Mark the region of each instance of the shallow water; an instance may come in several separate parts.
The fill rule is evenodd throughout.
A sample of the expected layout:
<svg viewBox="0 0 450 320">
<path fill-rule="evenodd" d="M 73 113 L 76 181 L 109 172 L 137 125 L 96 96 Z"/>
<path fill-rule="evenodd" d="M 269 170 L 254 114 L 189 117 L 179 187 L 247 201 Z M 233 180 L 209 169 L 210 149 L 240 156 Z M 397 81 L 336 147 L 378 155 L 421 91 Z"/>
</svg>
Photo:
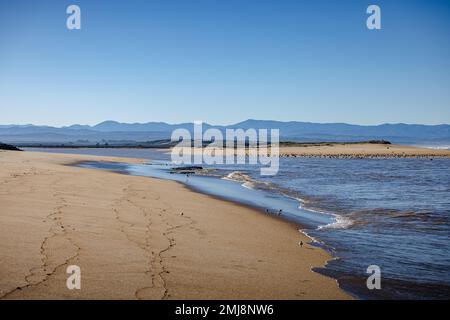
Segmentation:
<svg viewBox="0 0 450 320">
<path fill-rule="evenodd" d="M 282 169 L 280 174 L 270 179 L 274 183 L 294 191 L 307 200 L 306 207 L 336 214 L 342 217 L 343 223 L 309 231 L 308 233 L 331 245 L 335 254 L 341 259 L 331 261 L 324 273 L 338 278 L 342 287 L 363 297 L 372 298 L 450 298 L 450 292 L 450 159 L 367 159 L 363 160 L 339 159 L 282 159 Z M 382 273 L 382 290 L 369 291 L 365 284 L 366 270 L 369 265 L 379 265 Z"/>
<path fill-rule="evenodd" d="M 210 166 L 215 171 L 205 172 L 205 176 L 172 174 L 167 163 L 169 156 L 153 150 L 125 149 L 82 149 L 84 154 L 104 155 L 158 159 L 150 165 L 109 164 L 101 163 L 83 163 L 84 167 L 98 167 L 115 170 L 124 170 L 131 174 L 149 176 L 180 181 L 197 190 L 264 209 L 273 214 L 281 213 L 282 217 L 298 222 L 307 227 L 306 233 L 321 242 L 337 259 L 330 261 L 325 269 L 315 270 L 338 279 L 340 286 L 349 292 L 361 298 L 450 299 L 450 159 L 342 159 L 280 158 L 280 171 L 275 177 L 260 176 L 258 166 Z M 366 270 L 369 265 L 379 265 L 382 275 L 382 290 L 368 290 L 366 286 Z M 53 152 L 66 152 L 68 150 L 44 149 Z M 79 153 L 80 149 L 74 149 L 73 153 Z"/>
</svg>

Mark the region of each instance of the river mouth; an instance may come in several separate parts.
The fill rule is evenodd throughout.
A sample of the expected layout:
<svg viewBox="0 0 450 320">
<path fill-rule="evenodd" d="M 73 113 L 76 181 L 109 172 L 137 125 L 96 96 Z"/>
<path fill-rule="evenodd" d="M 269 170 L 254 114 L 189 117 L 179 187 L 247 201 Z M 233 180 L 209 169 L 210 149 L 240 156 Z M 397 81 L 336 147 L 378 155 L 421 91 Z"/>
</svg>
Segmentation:
<svg viewBox="0 0 450 320">
<path fill-rule="evenodd" d="M 121 150 L 117 153 L 104 154 L 105 150 L 88 150 L 89 154 L 125 157 L 148 158 L 148 163 L 143 165 L 89 162 L 80 164 L 86 168 L 104 169 L 128 174 L 175 180 L 196 191 L 256 208 L 266 214 L 277 216 L 281 209 L 281 217 L 302 226 L 302 231 L 315 240 L 314 244 L 326 249 L 334 257 L 325 268 L 318 268 L 313 270 L 337 279 L 341 288 L 360 299 L 448 299 L 450 295 L 448 273 L 450 269 L 450 201 L 450 159 L 436 159 L 432 161 L 425 159 L 304 159 L 295 158 L 280 159 L 280 172 L 274 177 L 263 177 L 258 174 L 258 169 L 247 166 L 224 167 L 220 166 L 204 167 L 201 173 L 192 168 L 183 173 L 173 171 L 168 154 L 135 154 L 133 150 Z M 382 277 L 382 290 L 368 290 L 366 283 L 368 277 L 367 268 L 372 265 L 380 266 Z"/>
<path fill-rule="evenodd" d="M 89 161 L 84 161 L 76 164 L 76 166 L 84 168 L 107 170 L 125 174 L 177 181 L 183 184 L 192 190 L 233 202 L 253 207 L 265 213 L 280 217 L 295 223 L 305 228 L 312 229 L 331 224 L 335 222 L 335 217 L 329 214 L 310 211 L 301 209 L 298 200 L 293 198 L 291 199 L 262 190 L 249 187 L 242 183 L 227 178 L 215 172 L 204 174 L 200 174 L 187 169 L 183 170 L 173 170 L 180 167 L 174 166 L 167 162 L 163 161 L 155 161 L 151 163 L 143 164 L 136 164 Z"/>
<path fill-rule="evenodd" d="M 313 244 L 321 247 L 331 253 L 334 259 L 330 261 L 325 268 L 315 268 L 314 271 L 336 279 L 344 290 L 358 298 L 369 299 L 444 299 L 450 295 L 450 286 L 436 281 L 446 268 L 445 250 L 432 250 L 440 256 L 442 265 L 437 266 L 427 261 L 432 261 L 432 256 L 428 254 L 425 258 L 419 259 L 413 257 L 421 253 L 424 248 L 415 248 L 407 242 L 427 240 L 425 246 L 435 246 L 435 241 L 444 242 L 447 218 L 421 210 L 408 210 L 373 208 L 346 213 L 339 200 L 302 196 L 288 188 L 281 187 L 274 181 L 260 180 L 251 175 L 250 171 L 236 170 L 240 168 L 178 168 L 165 161 L 157 161 L 146 164 L 118 164 L 91 162 L 78 164 L 84 167 L 111 170 L 129 174 L 177 181 L 196 191 L 233 202 L 254 207 L 262 212 L 276 216 L 298 224 L 303 232 L 312 239 Z M 366 269 L 372 263 L 393 274 L 383 278 L 384 290 L 369 290 L 366 285 L 367 277 Z M 423 278 L 408 279 L 409 272 L 398 272 L 402 263 L 412 263 L 413 272 L 424 271 Z M 400 224 L 411 224 L 410 233 L 398 228 Z M 369 248 L 376 254 L 360 254 Z M 405 257 L 404 262 L 396 258 L 396 254 Z M 435 230 L 434 238 L 426 229 Z M 384 253 L 389 245 L 391 253 Z M 392 243 L 398 244 L 398 248 L 392 247 Z M 391 179 L 399 179 L 394 174 Z M 398 265 L 393 266 L 393 259 Z M 398 232 L 393 237 L 392 232 Z"/>
</svg>

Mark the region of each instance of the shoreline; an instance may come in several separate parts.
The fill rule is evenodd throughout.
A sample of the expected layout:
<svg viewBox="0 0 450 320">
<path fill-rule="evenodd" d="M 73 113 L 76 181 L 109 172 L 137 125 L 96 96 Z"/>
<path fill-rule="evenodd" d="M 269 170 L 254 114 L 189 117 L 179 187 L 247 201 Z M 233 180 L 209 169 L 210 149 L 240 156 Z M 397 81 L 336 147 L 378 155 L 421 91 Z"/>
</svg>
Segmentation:
<svg viewBox="0 0 450 320">
<path fill-rule="evenodd" d="M 4 164 L 0 171 L 0 178 L 4 182 L 0 198 L 5 205 L 0 215 L 3 243 L 0 254 L 5 263 L 3 274 L 11 274 L 8 278 L 0 277 L 0 297 L 11 299 L 248 299 L 349 299 L 353 298 L 338 287 L 336 280 L 313 272 L 311 268 L 324 267 L 331 256 L 322 249 L 307 244 L 308 237 L 299 230 L 298 225 L 277 217 L 264 215 L 257 209 L 193 191 L 182 183 L 145 177 L 130 176 L 98 170 L 88 170 L 66 165 L 85 160 L 142 163 L 142 160 L 78 155 L 56 155 L 52 153 L 22 153 L 0 152 Z M 86 284 L 84 289 L 77 293 L 64 288 L 65 265 L 80 262 Z M 107 273 L 118 275 L 120 279 L 105 279 L 98 275 L 99 269 Z M 61 247 L 76 251 L 68 255 Z M 297 245 L 301 239 L 305 244 L 302 249 Z M 123 255 L 135 257 L 123 260 Z M 17 237 L 25 239 L 18 242 Z"/>
<path fill-rule="evenodd" d="M 188 185 L 180 181 L 148 176 L 140 176 L 145 177 L 150 179 L 154 179 L 162 181 L 170 181 L 178 185 L 188 191 L 201 194 L 211 199 L 221 201 L 225 201 L 233 204 L 236 206 L 244 208 L 257 211 L 258 213 L 279 221 L 289 224 L 303 234 L 313 242 L 317 242 L 314 238 L 304 233 L 301 228 L 307 228 L 299 222 L 294 221 L 285 217 L 273 215 L 274 214 L 267 214 L 263 207 L 259 207 L 241 202 L 232 198 L 227 198 L 227 197 L 203 192 L 199 189 L 193 186 Z M 122 174 L 127 176 L 134 177 L 138 175 L 133 175 L 123 170 L 98 169 L 88 168 L 91 170 L 98 170 L 105 171 L 118 174 Z M 64 164 L 70 167 L 78 167 L 86 160 L 81 160 L 70 163 Z M 123 158 L 125 164 L 129 163 L 127 160 L 131 158 Z M 142 159 L 138 159 L 145 162 L 148 160 Z M 98 160 L 105 163 L 109 161 L 104 161 Z M 117 161 L 110 161 L 109 162 L 114 163 Z"/>
<path fill-rule="evenodd" d="M 329 259 L 325 261 L 323 265 L 317 266 L 311 266 L 310 271 L 332 279 L 335 281 L 338 288 L 350 296 L 354 299 L 361 299 L 355 294 L 345 290 L 340 286 L 338 281 L 336 278 L 314 270 L 315 269 L 325 269 L 329 262 L 339 258 L 339 257 L 333 255 L 330 249 L 328 249 L 325 243 L 311 236 L 307 233 L 308 227 L 297 221 L 295 221 L 291 218 L 284 216 L 279 216 L 272 214 L 268 214 L 263 207 L 258 206 L 245 203 L 230 197 L 228 197 L 207 193 L 193 186 L 191 186 L 183 182 L 176 180 L 169 180 L 164 178 L 145 176 L 147 178 L 173 182 L 190 192 L 198 193 L 214 200 L 223 201 L 231 203 L 238 207 L 258 212 L 258 213 L 276 221 L 284 223 L 292 227 L 309 240 L 307 244 L 314 246 L 322 250 L 329 255 Z M 100 169 L 89 168 L 92 170 L 103 170 L 108 172 L 130 176 L 135 176 L 124 170 Z M 84 162 L 84 160 L 66 164 L 67 165 L 76 167 Z M 149 160 L 141 159 L 144 163 Z M 123 160 L 127 160 L 130 158 L 123 158 Z M 127 164 L 130 162 L 123 162 Z M 111 161 L 112 164 L 115 161 Z M 295 200 L 299 201 L 301 200 L 295 199 Z M 334 215 L 333 213 L 328 215 Z"/>
</svg>

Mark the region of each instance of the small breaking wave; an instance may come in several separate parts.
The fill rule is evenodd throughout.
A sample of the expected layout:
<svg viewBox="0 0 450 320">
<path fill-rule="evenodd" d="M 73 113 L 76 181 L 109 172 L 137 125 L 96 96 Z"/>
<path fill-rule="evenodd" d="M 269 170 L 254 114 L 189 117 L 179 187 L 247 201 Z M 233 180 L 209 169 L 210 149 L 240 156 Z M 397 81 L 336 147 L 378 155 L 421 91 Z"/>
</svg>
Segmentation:
<svg viewBox="0 0 450 320">
<path fill-rule="evenodd" d="M 353 225 L 353 221 L 349 218 L 339 215 L 335 214 L 331 214 L 334 216 L 335 221 L 329 224 L 320 226 L 317 228 L 318 230 L 325 229 L 346 229 L 352 226 Z"/>
<path fill-rule="evenodd" d="M 306 199 L 301 198 L 293 194 L 291 190 L 281 188 L 271 183 L 267 182 L 258 181 L 252 178 L 248 175 L 240 171 L 234 171 L 221 178 L 223 179 L 238 182 L 244 187 L 251 189 L 261 189 L 266 190 L 275 191 L 286 197 L 296 200 L 300 203 L 298 208 L 304 210 L 316 213 L 327 215 L 333 217 L 333 222 L 328 224 L 319 226 L 317 229 L 343 229 L 348 228 L 353 225 L 353 221 L 349 218 L 344 216 L 333 213 L 322 211 L 318 209 L 305 206 L 311 202 Z"/>
<path fill-rule="evenodd" d="M 251 177 L 244 173 L 240 171 L 233 171 L 227 175 L 222 178 L 222 179 L 227 180 L 229 180 L 241 183 L 242 186 L 251 189 L 257 189 L 258 187 L 266 190 L 269 185 L 268 183 L 254 180 Z"/>
<path fill-rule="evenodd" d="M 306 207 L 303 205 L 310 202 L 304 199 L 295 197 L 294 199 L 298 201 L 299 201 L 300 205 L 299 204 L 299 209 L 308 210 L 306 211 L 314 212 L 331 216 L 333 217 L 334 221 L 330 223 L 325 225 L 321 225 L 317 227 L 317 230 L 326 229 L 346 229 L 352 226 L 354 222 L 353 221 L 352 219 L 343 216 L 338 214 L 332 213 L 314 208 Z"/>
</svg>

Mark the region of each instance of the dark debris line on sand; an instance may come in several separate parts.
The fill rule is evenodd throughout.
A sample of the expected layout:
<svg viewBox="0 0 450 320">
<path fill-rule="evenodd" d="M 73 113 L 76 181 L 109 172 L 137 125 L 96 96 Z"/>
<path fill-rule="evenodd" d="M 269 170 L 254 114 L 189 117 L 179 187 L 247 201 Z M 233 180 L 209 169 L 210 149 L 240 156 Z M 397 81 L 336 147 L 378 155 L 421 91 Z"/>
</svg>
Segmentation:
<svg viewBox="0 0 450 320">
<path fill-rule="evenodd" d="M 0 150 L 4 150 L 17 151 L 23 151 L 14 146 L 6 144 L 0 142 Z"/>
</svg>

